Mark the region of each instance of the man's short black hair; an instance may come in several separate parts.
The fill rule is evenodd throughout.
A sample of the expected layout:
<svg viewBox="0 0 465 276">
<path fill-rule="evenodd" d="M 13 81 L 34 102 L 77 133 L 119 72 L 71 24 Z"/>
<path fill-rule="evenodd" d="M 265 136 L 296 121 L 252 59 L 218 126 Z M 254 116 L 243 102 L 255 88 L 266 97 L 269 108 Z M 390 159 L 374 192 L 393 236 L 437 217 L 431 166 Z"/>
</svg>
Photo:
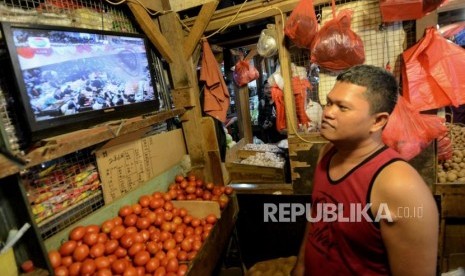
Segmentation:
<svg viewBox="0 0 465 276">
<path fill-rule="evenodd" d="M 398 84 L 393 74 L 382 68 L 370 65 L 356 65 L 338 75 L 336 80 L 342 82 L 346 82 L 362 86 L 367 88 L 365 95 L 370 104 L 372 114 L 376 113 L 385 112 L 392 113 L 393 110 L 397 101 L 398 91 Z"/>
</svg>

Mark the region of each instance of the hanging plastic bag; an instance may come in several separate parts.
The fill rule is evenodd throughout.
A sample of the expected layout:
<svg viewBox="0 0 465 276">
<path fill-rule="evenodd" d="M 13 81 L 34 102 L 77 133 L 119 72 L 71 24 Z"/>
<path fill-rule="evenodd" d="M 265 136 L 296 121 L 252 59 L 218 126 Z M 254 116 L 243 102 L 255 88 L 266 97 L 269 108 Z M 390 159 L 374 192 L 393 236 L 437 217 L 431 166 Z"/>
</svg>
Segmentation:
<svg viewBox="0 0 465 276">
<path fill-rule="evenodd" d="M 465 103 L 465 69 L 465 50 L 459 46 L 449 42 L 448 40 L 441 36 L 435 28 L 431 27 L 426 30 L 425 35 L 419 42 L 412 47 L 403 52 L 403 56 L 404 62 L 402 66 L 403 90 L 403 94 L 406 100 L 416 109 L 421 111 L 433 109 L 451 105 L 457 106 Z"/>
<path fill-rule="evenodd" d="M 438 139 L 437 146 L 437 151 L 438 161 L 446 161 L 451 159 L 453 155 L 453 151 L 451 139 L 450 139 L 447 135 L 443 137 Z"/>
<path fill-rule="evenodd" d="M 283 91 L 276 85 L 271 86 L 271 92 L 272 98 L 275 104 L 276 110 L 276 128 L 278 132 L 280 132 L 286 129 L 286 117 L 285 112 L 284 95 Z"/>
<path fill-rule="evenodd" d="M 447 0 L 380 0 L 380 9 L 383 21 L 384 22 L 391 22 L 409 20 L 414 20 L 418 19 L 422 17 L 428 13 L 436 9 Z"/>
<path fill-rule="evenodd" d="M 302 79 L 298 77 L 292 77 L 291 83 L 295 101 L 296 114 L 297 118 L 299 124 L 304 125 L 308 128 L 310 123 L 310 120 L 307 115 L 305 111 L 305 103 L 307 96 L 307 89 L 311 89 L 311 85 L 308 79 Z"/>
<path fill-rule="evenodd" d="M 363 64 L 365 60 L 365 55 L 363 43 L 360 37 L 354 32 L 350 28 L 351 17 L 353 12 L 350 10 L 343 10 L 335 17 L 335 5 L 333 0 L 333 19 L 325 23 L 325 24 L 320 30 L 314 40 L 311 52 L 311 61 L 328 70 L 335 71 L 343 70 L 355 65 Z"/>
<path fill-rule="evenodd" d="M 406 100 L 401 96 L 399 96 L 396 106 L 389 119 L 388 123 L 383 131 L 382 136 L 384 143 L 398 152 L 404 159 L 409 160 L 416 156 L 433 141 L 433 140 L 444 136 L 448 131 L 443 119 L 435 115 L 421 114 L 410 106 Z"/>
<path fill-rule="evenodd" d="M 299 2 L 293 10 L 286 23 L 284 31 L 289 38 L 296 46 L 309 49 L 311 46 L 314 38 L 318 31 L 318 22 L 316 17 L 314 8 L 312 0 L 300 0 Z"/>
<path fill-rule="evenodd" d="M 236 83 L 238 86 L 242 86 L 246 85 L 250 82 L 259 78 L 259 73 L 257 69 L 247 61 L 245 60 L 241 60 L 235 65 L 235 69 L 233 74 L 233 78 Z"/>
<path fill-rule="evenodd" d="M 265 29 L 261 32 L 258 43 L 257 44 L 257 51 L 260 56 L 265 57 L 269 57 L 273 56 L 277 53 L 278 49 L 278 44 L 276 38 L 276 31 L 274 28 L 270 27 L 270 28 Z"/>
</svg>

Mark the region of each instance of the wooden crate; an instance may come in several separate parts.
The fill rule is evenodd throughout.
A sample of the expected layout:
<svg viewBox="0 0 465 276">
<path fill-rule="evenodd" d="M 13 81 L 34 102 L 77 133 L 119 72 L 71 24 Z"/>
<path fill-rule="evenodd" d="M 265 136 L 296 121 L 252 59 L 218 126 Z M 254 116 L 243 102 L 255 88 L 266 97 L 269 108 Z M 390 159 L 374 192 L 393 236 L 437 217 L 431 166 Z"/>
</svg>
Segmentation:
<svg viewBox="0 0 465 276">
<path fill-rule="evenodd" d="M 285 183 L 285 172 L 284 168 L 279 168 L 260 166 L 244 164 L 234 163 L 227 163 L 226 166 L 228 170 L 230 178 L 232 183 Z"/>
<path fill-rule="evenodd" d="M 89 225 L 94 224 L 101 225 L 103 221 L 116 216 L 121 206 L 135 203 L 142 194 L 149 194 L 158 191 L 166 191 L 170 182 L 182 171 L 180 163 L 147 183 L 130 192 L 100 209 L 48 239 L 44 242 L 47 251 L 58 248 L 62 242 L 68 239 L 69 232 L 75 227 L 79 225 Z M 236 196 L 232 196 L 229 203 L 221 213 L 219 219 L 212 229 L 208 238 L 204 242 L 195 259 L 190 263 L 187 275 L 211 275 L 220 257 L 228 242 L 238 215 L 238 205 Z M 199 212 L 205 214 L 205 208 L 214 213 L 216 212 L 211 210 L 210 202 L 197 201 L 195 205 L 190 200 L 182 203 L 184 207 L 191 205 L 189 208 L 199 208 Z"/>
<path fill-rule="evenodd" d="M 232 183 L 285 183 L 285 167 L 279 168 L 262 166 L 245 164 L 239 164 L 240 160 L 256 154 L 258 152 L 256 151 L 245 150 L 241 149 L 245 146 L 246 142 L 243 138 L 232 148 L 228 150 L 226 158 L 226 168 L 229 174 L 231 184 Z"/>
</svg>

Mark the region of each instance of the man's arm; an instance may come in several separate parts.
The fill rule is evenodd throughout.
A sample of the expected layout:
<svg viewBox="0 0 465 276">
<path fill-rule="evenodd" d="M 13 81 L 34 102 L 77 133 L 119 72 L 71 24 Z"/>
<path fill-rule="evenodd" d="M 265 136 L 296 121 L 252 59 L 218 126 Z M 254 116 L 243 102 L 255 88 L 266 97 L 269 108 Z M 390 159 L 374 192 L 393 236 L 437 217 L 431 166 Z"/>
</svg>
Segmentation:
<svg viewBox="0 0 465 276">
<path fill-rule="evenodd" d="M 428 187 L 415 169 L 405 162 L 394 162 L 385 168 L 376 179 L 371 195 L 374 217 L 380 209 L 381 204 L 386 204 L 394 220 L 390 222 L 384 220 L 380 221 L 381 233 L 388 255 L 392 275 L 397 276 L 421 276 L 436 275 L 436 269 L 438 242 L 438 210 L 432 194 Z"/>
</svg>

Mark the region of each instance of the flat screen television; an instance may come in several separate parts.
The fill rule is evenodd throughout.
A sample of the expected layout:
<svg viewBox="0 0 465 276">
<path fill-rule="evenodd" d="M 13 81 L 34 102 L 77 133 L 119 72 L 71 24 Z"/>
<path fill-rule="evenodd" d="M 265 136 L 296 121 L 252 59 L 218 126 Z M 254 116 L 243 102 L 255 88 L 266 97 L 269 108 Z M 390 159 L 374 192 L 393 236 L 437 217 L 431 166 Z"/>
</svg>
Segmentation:
<svg viewBox="0 0 465 276">
<path fill-rule="evenodd" d="M 10 94 L 14 95 L 15 108 L 19 113 L 21 128 L 32 142 L 48 137 L 91 126 L 102 122 L 131 117 L 158 110 L 160 106 L 157 87 L 154 83 L 151 54 L 146 38 L 142 35 L 52 26 L 44 26 L 1 22 L 1 28 L 9 63 L 12 83 Z"/>
</svg>

